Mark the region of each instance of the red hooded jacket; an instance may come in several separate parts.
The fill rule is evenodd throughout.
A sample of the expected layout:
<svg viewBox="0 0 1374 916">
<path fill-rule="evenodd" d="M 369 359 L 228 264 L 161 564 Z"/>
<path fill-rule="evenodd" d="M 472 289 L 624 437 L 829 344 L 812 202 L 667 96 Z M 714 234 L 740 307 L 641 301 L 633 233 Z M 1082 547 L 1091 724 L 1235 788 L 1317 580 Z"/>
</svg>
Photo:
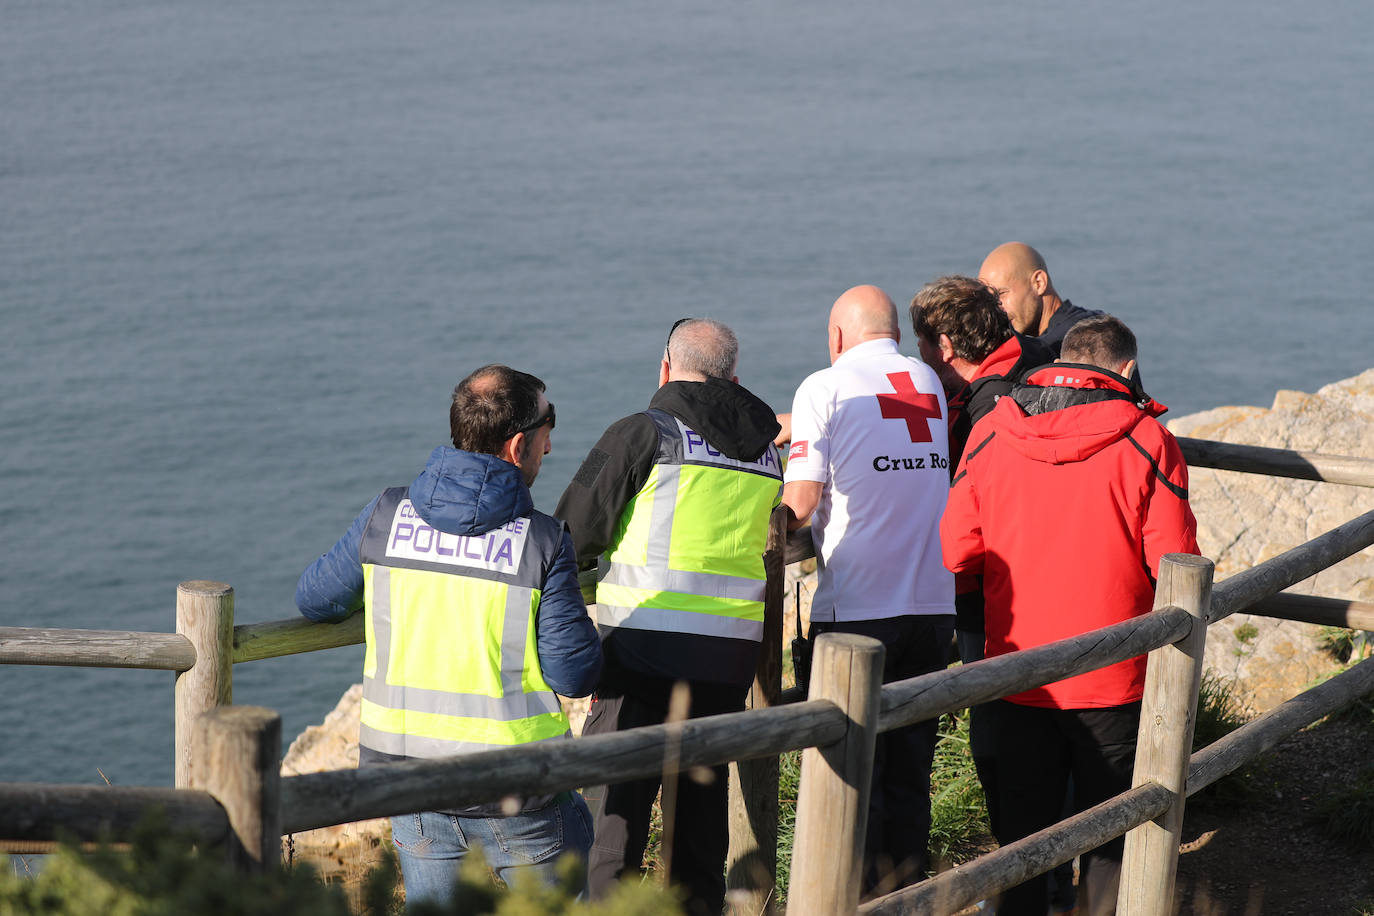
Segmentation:
<svg viewBox="0 0 1374 916">
<path fill-rule="evenodd" d="M 1173 436 L 1154 418 L 1166 410 L 1117 375 L 1092 367 L 1057 363 L 1035 372 L 975 425 L 954 480 L 941 528 L 944 563 L 954 572 L 984 575 L 986 655 L 992 657 L 1070 637 L 1150 612 L 1160 556 L 1170 552 L 1197 553 L 1196 522 L 1187 501 L 1187 466 Z M 1139 700 L 1143 689 L 1145 657 L 1140 657 L 1006 698 L 1025 705 L 1068 709 L 1111 707 Z"/>
</svg>

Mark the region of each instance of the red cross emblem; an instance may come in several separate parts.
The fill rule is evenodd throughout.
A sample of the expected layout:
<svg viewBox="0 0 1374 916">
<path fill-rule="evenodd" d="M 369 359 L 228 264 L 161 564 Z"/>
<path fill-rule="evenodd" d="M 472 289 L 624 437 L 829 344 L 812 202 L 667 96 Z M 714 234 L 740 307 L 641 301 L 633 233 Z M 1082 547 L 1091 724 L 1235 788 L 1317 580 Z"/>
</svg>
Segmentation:
<svg viewBox="0 0 1374 916">
<path fill-rule="evenodd" d="M 912 442 L 932 442 L 932 437 L 926 420 L 942 418 L 936 395 L 919 393 L 910 374 L 906 372 L 888 373 L 887 377 L 896 394 L 880 393 L 876 394 L 883 419 L 904 419 Z"/>
</svg>

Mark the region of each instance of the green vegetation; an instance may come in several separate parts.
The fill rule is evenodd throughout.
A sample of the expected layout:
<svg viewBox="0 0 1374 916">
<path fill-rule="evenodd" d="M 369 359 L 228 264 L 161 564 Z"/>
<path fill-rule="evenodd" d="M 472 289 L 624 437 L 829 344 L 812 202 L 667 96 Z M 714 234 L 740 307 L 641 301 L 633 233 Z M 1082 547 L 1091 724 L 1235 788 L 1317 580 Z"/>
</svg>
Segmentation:
<svg viewBox="0 0 1374 916">
<path fill-rule="evenodd" d="M 1351 782 L 1332 789 L 1329 795 L 1323 799 L 1318 808 L 1318 814 L 1324 818 L 1329 832 L 1354 846 L 1374 848 L 1374 766 L 1366 766 Z"/>
<path fill-rule="evenodd" d="M 790 869 L 796 826 L 796 810 L 800 781 L 802 751 L 798 750 L 785 753 L 780 757 L 779 778 L 779 804 L 776 866 L 777 882 L 777 897 L 780 906 L 785 905 L 790 879 Z"/>
<path fill-rule="evenodd" d="M 1240 658 L 1254 650 L 1247 651 L 1248 647 L 1259 636 L 1259 630 L 1253 623 L 1247 622 L 1234 628 L 1233 635 L 1239 645 L 1232 649 L 1232 653 Z"/>
<path fill-rule="evenodd" d="M 179 916 L 196 913 L 213 913 L 234 916 L 264 913 L 309 913 L 324 916 L 350 916 L 346 900 L 340 888 L 321 885 L 310 868 L 302 867 L 259 876 L 245 876 L 231 870 L 220 855 L 197 851 L 189 840 L 168 831 L 156 820 L 150 820 L 140 828 L 127 853 L 103 846 L 87 854 L 63 844 L 34 878 L 9 874 L 0 876 L 0 916 L 39 914 L 46 916 L 82 916 L 99 913 L 108 916 Z M 370 910 L 379 916 L 386 910 Z"/>
<path fill-rule="evenodd" d="M 352 910 L 340 886 L 322 884 L 309 866 L 297 866 L 259 875 L 245 875 L 230 868 L 219 853 L 197 849 L 191 839 L 168 831 L 159 821 L 151 820 L 139 828 L 128 852 L 103 846 L 86 853 L 64 843 L 35 875 L 0 874 L 0 916 L 181 916 L 204 913 L 220 916 L 256 916 L 263 913 L 303 916 L 400 916 L 403 908 L 398 890 L 399 872 L 391 855 L 370 874 L 356 910 Z M 680 916 L 681 911 L 674 897 L 652 883 L 626 883 L 608 900 L 594 904 L 576 901 L 577 865 L 569 860 L 558 886 L 546 886 L 536 881 L 522 882 L 509 891 L 502 889 L 479 855 L 466 858 L 457 878 L 459 903 L 447 907 L 419 905 L 411 911 L 426 916 L 626 916 Z"/>
<path fill-rule="evenodd" d="M 1235 680 L 1217 675 L 1210 670 L 1203 673 L 1200 683 L 1192 749 L 1196 751 L 1213 743 L 1245 724 L 1249 720 L 1248 706 Z"/>
<path fill-rule="evenodd" d="M 451 905 L 422 904 L 409 908 L 406 916 L 681 916 L 680 904 L 671 893 L 652 881 L 621 883 L 606 900 L 590 903 L 576 899 L 581 877 L 578 863 L 569 859 L 560 861 L 560 881 L 555 885 L 547 885 L 536 879 L 520 882 L 507 890 L 493 877 L 479 853 L 465 858 L 458 872 L 455 899 Z"/>
<path fill-rule="evenodd" d="M 969 741 L 969 715 L 967 709 L 942 717 L 932 776 L 930 849 L 933 862 L 945 861 L 954 866 L 986 852 L 990 834 L 985 797 L 973 765 Z"/>
<path fill-rule="evenodd" d="M 1368 658 L 1374 653 L 1374 632 L 1331 626 L 1322 626 L 1317 637 L 1321 649 L 1342 665 L 1349 665 Z"/>
<path fill-rule="evenodd" d="M 1194 752 L 1210 745 L 1244 725 L 1250 718 L 1249 707 L 1235 679 L 1220 676 L 1207 669 L 1202 676 L 1199 689 L 1192 748 Z M 1247 764 L 1204 789 L 1194 797 L 1197 802 L 1231 803 L 1243 800 L 1257 789 L 1257 782 L 1265 767 L 1264 758 Z"/>
</svg>

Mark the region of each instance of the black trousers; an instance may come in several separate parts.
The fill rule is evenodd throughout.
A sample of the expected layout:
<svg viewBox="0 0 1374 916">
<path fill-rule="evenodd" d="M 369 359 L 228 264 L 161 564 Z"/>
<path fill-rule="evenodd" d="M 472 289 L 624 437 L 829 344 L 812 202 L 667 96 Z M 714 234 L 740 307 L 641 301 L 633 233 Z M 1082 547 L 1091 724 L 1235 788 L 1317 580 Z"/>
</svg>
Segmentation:
<svg viewBox="0 0 1374 916">
<path fill-rule="evenodd" d="M 877 735 L 861 888 L 863 894 L 886 893 L 923 880 L 929 868 L 930 778 L 938 729 L 938 721 L 933 719 Z M 912 615 L 876 620 L 840 622 L 812 622 L 811 637 L 828 632 L 852 633 L 877 638 L 886 648 L 882 682 L 903 680 L 947 667 L 955 620 L 951 615 Z"/>
<path fill-rule="evenodd" d="M 1140 703 L 1097 709 L 1053 709 L 996 701 L 999 809 L 999 841 L 1003 846 L 1030 835 L 1062 819 L 1064 799 L 1072 776 L 1073 810 L 1078 813 L 1130 788 L 1140 716 Z M 1125 838 L 1119 838 L 1080 857 L 1079 914 L 1098 916 L 1114 913 Z M 1044 916 L 1048 903 L 1048 875 L 1039 875 L 1007 891 L 997 909 L 999 916 Z"/>
<path fill-rule="evenodd" d="M 728 850 L 728 768 L 723 765 L 711 769 L 712 779 L 704 784 L 686 773 L 678 776 L 672 838 L 671 880 L 686 893 L 685 908 L 689 916 L 720 916 L 725 896 L 724 864 Z M 662 782 L 658 777 L 585 789 L 583 795 L 593 815 L 594 835 L 589 864 L 588 883 L 592 900 L 606 896 L 625 872 L 639 876 L 647 841 L 652 806 Z M 584 737 L 665 722 L 668 710 L 668 692 L 659 686 L 646 692 L 598 690 L 583 728 Z M 747 688 L 691 682 L 689 719 L 744 710 Z"/>
</svg>

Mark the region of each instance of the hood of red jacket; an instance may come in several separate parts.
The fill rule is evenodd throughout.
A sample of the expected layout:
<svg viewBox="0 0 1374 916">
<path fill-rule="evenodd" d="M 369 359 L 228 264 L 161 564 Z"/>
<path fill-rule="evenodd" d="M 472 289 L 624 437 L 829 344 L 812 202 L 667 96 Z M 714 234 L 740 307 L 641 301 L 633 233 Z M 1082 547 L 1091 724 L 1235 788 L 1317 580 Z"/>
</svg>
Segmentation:
<svg viewBox="0 0 1374 916">
<path fill-rule="evenodd" d="M 1057 465 L 1085 460 L 1130 434 L 1142 420 L 1162 414 L 1166 409 L 1121 376 L 1093 367 L 1058 362 L 1033 373 L 1007 397 L 1003 397 L 986 419 L 991 431 L 1014 449 L 1033 460 Z"/>
</svg>

